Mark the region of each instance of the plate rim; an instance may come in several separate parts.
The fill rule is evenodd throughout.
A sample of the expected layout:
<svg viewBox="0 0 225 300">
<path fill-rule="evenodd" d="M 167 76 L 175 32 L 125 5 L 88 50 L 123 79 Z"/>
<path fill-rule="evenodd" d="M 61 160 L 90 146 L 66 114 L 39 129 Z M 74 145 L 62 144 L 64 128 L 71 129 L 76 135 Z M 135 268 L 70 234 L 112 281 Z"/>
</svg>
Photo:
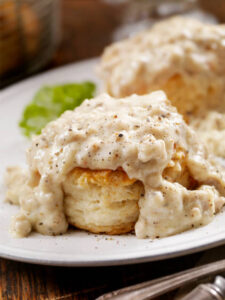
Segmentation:
<svg viewBox="0 0 225 300">
<path fill-rule="evenodd" d="M 3 96 L 2 100 L 0 97 L 0 103 L 2 102 L 4 97 L 7 97 L 7 94 L 13 92 L 10 90 L 13 90 L 21 87 L 24 85 L 30 84 L 29 83 L 30 81 L 34 81 L 44 76 L 50 75 L 54 73 L 60 72 L 70 68 L 77 67 L 81 66 L 85 64 L 93 64 L 97 63 L 100 59 L 100 57 L 92 57 L 94 58 L 84 59 L 72 63 L 68 63 L 64 65 L 48 70 L 39 72 L 38 74 L 34 74 L 25 79 L 19 81 L 12 84 L 1 89 L 0 88 L 0 93 L 1 97 Z"/>
<path fill-rule="evenodd" d="M 179 257 L 211 249 L 221 245 L 225 244 L 225 236 L 223 239 L 206 244 L 198 246 L 193 247 L 188 249 L 174 251 L 168 254 L 168 253 L 157 255 L 146 255 L 138 257 L 128 258 L 111 259 L 95 260 L 69 260 L 51 259 L 53 260 L 47 259 L 39 259 L 21 255 L 15 256 L 17 255 L 10 255 L 0 251 L 0 257 L 2 258 L 20 262 L 41 265 L 61 267 L 99 267 L 120 266 L 127 265 L 144 263 L 165 260 Z"/>
</svg>

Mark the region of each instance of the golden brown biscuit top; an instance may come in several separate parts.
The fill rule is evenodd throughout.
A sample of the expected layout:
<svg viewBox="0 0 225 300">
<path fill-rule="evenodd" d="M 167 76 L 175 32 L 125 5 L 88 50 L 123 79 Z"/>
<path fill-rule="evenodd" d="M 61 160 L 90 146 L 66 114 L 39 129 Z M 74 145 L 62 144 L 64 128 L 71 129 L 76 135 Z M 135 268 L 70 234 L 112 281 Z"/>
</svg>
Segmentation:
<svg viewBox="0 0 225 300">
<path fill-rule="evenodd" d="M 118 186 L 127 186 L 132 185 L 135 181 L 136 183 L 136 179 L 130 179 L 124 171 L 120 167 L 119 169 L 114 171 L 112 170 L 94 170 L 79 168 L 75 168 L 71 173 L 74 182 L 79 181 L 79 185 L 84 186 L 88 186 L 89 184 L 93 184 L 101 186 L 111 186 L 109 185 Z"/>
</svg>

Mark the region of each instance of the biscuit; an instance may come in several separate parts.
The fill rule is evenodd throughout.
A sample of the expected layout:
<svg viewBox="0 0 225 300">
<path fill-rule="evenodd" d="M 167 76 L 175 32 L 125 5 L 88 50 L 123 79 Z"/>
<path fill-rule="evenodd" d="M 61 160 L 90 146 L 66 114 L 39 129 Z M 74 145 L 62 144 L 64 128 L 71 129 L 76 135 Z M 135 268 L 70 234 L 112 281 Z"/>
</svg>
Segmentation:
<svg viewBox="0 0 225 300">
<path fill-rule="evenodd" d="M 125 172 L 121 170 L 111 171 L 113 170 L 92 170 L 79 168 L 75 168 L 67 177 L 67 179 L 63 185 L 65 193 L 64 203 L 65 211 L 69 224 L 81 229 L 84 229 L 94 233 L 120 234 L 129 232 L 133 230 L 139 214 L 138 201 L 141 195 L 144 194 L 144 188 L 142 183 L 134 179 L 129 179 Z"/>
<path fill-rule="evenodd" d="M 28 178 L 21 187 L 12 183 L 23 174 L 15 167 L 9 172 L 8 185 L 8 194 L 19 200 L 20 212 L 13 218 L 11 230 L 15 236 L 25 236 L 32 230 L 49 235 L 58 235 L 66 232 L 69 224 L 96 233 L 120 234 L 134 230 L 138 238 L 151 238 L 169 236 L 196 227 L 207 224 L 212 221 L 215 215 L 225 203 L 225 183 L 224 170 L 217 168 L 217 163 L 200 142 L 194 131 L 185 123 L 182 117 L 170 103 L 163 92 L 159 91 L 143 96 L 134 95 L 121 99 L 116 99 L 104 94 L 90 100 L 85 101 L 73 111 L 67 111 L 58 119 L 49 123 L 42 131 L 40 136 L 33 137 L 32 143 L 27 152 L 28 172 Z"/>
</svg>

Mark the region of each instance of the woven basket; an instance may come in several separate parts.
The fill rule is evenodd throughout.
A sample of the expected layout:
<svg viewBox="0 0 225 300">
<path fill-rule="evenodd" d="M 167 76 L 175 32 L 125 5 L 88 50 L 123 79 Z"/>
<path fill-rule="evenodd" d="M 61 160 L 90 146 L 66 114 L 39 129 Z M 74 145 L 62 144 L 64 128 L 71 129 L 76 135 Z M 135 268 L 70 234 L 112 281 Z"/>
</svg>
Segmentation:
<svg viewBox="0 0 225 300">
<path fill-rule="evenodd" d="M 0 88 L 16 80 L 34 72 L 44 66 L 51 57 L 59 40 L 59 0 L 0 0 Z"/>
</svg>

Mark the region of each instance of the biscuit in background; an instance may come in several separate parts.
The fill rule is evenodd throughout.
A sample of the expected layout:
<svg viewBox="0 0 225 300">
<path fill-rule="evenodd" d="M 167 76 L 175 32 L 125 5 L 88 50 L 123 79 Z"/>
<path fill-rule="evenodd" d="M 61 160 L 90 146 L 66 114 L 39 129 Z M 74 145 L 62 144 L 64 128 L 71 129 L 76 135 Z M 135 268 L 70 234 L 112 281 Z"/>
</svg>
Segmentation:
<svg viewBox="0 0 225 300">
<path fill-rule="evenodd" d="M 139 34 L 132 38 L 116 43 L 106 48 L 103 54 L 99 68 L 99 73 L 105 84 L 105 89 L 112 95 L 116 97 L 122 97 L 130 95 L 133 93 L 140 94 L 145 94 L 153 90 L 161 89 L 165 92 L 172 103 L 184 117 L 186 121 L 190 123 L 199 134 L 202 141 L 209 145 L 209 150 L 220 156 L 225 157 L 225 144 L 219 146 L 218 142 L 223 142 L 225 134 L 225 126 L 214 126 L 219 122 L 221 125 L 221 118 L 225 120 L 225 25 L 218 25 L 204 24 L 199 21 L 182 17 L 174 17 L 158 23 L 149 30 Z M 217 118 L 208 116 L 214 110 L 217 114 Z M 207 134 L 202 134 L 202 127 L 207 129 Z M 208 122 L 199 128 L 198 124 Z M 219 130 L 215 136 L 215 127 Z"/>
</svg>

